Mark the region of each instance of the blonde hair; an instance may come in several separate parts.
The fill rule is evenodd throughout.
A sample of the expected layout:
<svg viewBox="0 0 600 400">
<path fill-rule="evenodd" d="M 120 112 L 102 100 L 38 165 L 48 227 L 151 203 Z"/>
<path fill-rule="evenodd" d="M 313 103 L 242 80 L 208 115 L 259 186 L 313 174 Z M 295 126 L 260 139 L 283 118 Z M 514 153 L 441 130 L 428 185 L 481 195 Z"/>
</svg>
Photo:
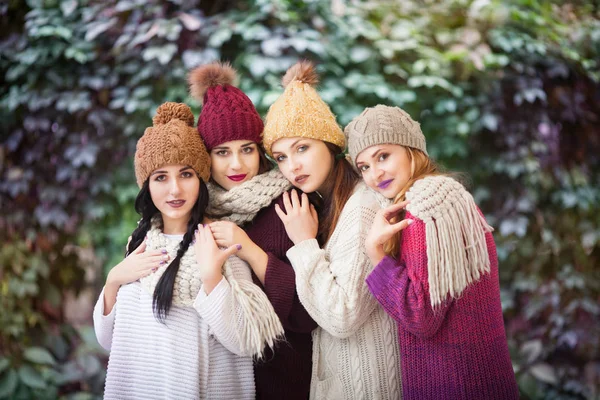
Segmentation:
<svg viewBox="0 0 600 400">
<path fill-rule="evenodd" d="M 417 180 L 430 176 L 447 175 L 440 170 L 435 162 L 422 151 L 411 147 L 403 146 L 406 149 L 408 158 L 411 164 L 411 177 L 404 186 L 394 198 L 394 204 L 404 201 L 408 191 Z M 389 255 L 395 258 L 399 258 L 399 247 L 402 231 L 399 231 L 384 244 L 384 252 Z M 401 211 L 397 216 L 393 217 L 390 221 L 394 223 L 403 219 L 405 212 Z"/>
</svg>

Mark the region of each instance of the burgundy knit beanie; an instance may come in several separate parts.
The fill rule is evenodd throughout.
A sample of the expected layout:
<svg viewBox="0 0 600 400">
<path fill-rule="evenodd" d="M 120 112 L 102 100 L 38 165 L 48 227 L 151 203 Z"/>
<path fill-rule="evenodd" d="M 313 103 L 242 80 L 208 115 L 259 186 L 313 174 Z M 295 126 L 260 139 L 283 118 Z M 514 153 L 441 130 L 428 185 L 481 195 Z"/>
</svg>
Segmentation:
<svg viewBox="0 0 600 400">
<path fill-rule="evenodd" d="M 261 144 L 261 135 L 264 125 L 262 120 L 248 96 L 232 84 L 236 78 L 236 71 L 227 63 L 216 62 L 195 68 L 189 74 L 188 79 L 191 95 L 203 105 L 198 122 L 198 130 L 209 152 L 215 147 L 222 143 L 234 140 L 248 140 Z"/>
</svg>

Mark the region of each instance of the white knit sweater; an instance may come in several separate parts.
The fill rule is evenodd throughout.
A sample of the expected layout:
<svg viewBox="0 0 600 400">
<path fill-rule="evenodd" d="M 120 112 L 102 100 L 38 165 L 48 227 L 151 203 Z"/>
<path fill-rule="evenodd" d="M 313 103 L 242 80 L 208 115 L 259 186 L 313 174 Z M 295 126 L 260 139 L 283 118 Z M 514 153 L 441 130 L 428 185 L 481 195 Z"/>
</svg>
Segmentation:
<svg viewBox="0 0 600 400">
<path fill-rule="evenodd" d="M 313 333 L 313 369 L 310 398 L 315 400 L 334 399 L 391 399 L 396 400 L 401 398 L 400 364 L 396 325 L 371 294 L 365 282 L 365 278 L 373 268 L 365 252 L 365 237 L 381 204 L 376 194 L 360 182 L 344 207 L 333 233 L 325 248 L 321 249 L 315 239 L 304 241 L 288 250 L 287 255 L 296 273 L 297 292 L 303 305 L 319 326 Z"/>
<path fill-rule="evenodd" d="M 104 395 L 104 399 L 253 399 L 255 395 L 253 368 L 251 357 L 236 355 L 242 353 L 236 329 L 241 329 L 241 320 L 232 299 L 229 283 L 224 277 L 207 297 L 202 287 L 192 307 L 172 305 L 164 325 L 157 321 L 152 311 L 152 296 L 138 281 L 121 287 L 118 292 L 116 304 L 109 315 L 104 316 L 104 291 L 100 295 L 94 310 L 94 325 L 98 341 L 110 354 Z M 248 269 L 240 268 L 233 271 L 237 279 L 252 280 Z M 172 236 L 172 240 L 180 241 L 182 236 Z"/>
</svg>

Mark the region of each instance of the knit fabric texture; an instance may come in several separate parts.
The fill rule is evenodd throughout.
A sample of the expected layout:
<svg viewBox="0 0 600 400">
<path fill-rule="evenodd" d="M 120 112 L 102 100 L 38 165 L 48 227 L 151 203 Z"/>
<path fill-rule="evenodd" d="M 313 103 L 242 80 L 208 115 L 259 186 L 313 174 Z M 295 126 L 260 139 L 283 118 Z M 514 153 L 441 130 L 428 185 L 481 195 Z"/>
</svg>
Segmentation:
<svg viewBox="0 0 600 400">
<path fill-rule="evenodd" d="M 367 108 L 358 116 L 353 119 L 346 127 L 344 131 L 348 142 L 348 152 L 351 158 L 353 166 L 355 165 L 357 156 L 365 149 L 372 146 L 382 144 L 395 144 L 414 148 L 422 151 L 427 155 L 425 138 L 420 128 L 420 124 L 412 119 L 408 113 L 398 107 L 393 107 L 382 105 L 378 105 L 374 107 Z"/>
<path fill-rule="evenodd" d="M 345 205 L 332 235 L 322 250 L 315 238 L 294 245 L 287 253 L 296 273 L 297 292 L 303 305 L 319 326 L 313 333 L 313 369 L 310 398 L 321 400 L 337 399 L 360 400 L 385 399 L 394 400 L 401 399 L 399 350 L 397 344 L 397 330 L 393 321 L 371 294 L 365 282 L 365 278 L 373 268 L 365 251 L 365 239 L 380 206 L 377 196 L 360 181 Z"/>
<path fill-rule="evenodd" d="M 442 303 L 449 296 L 457 299 L 466 287 L 479 279 L 490 271 L 490 260 L 486 245 L 485 233 L 493 231 L 480 213 L 471 194 L 457 181 L 447 176 L 431 176 L 416 181 L 406 194 L 406 199 L 410 201 L 406 209 L 425 223 L 426 233 L 429 283 L 431 304 L 434 308 Z"/>
<path fill-rule="evenodd" d="M 263 285 L 253 273 L 254 282 L 262 288 L 271 302 L 285 329 L 285 342 L 277 342 L 273 350 L 266 349 L 263 360 L 255 362 L 255 379 L 257 399 L 268 400 L 308 400 L 312 370 L 312 344 L 311 333 L 317 326 L 300 301 L 296 291 L 295 272 L 286 256 L 286 252 L 293 244 L 288 237 L 283 224 L 275 210 L 275 203 L 284 208 L 283 199 L 280 195 L 268 206 L 259 211 L 252 222 L 244 225 L 245 231 L 253 242 L 267 253 L 268 259 Z"/>
<path fill-rule="evenodd" d="M 268 206 L 284 192 L 292 186 L 279 170 L 272 170 L 256 176 L 250 180 L 229 190 L 226 190 L 211 182 L 207 185 L 209 193 L 209 205 L 207 209 L 207 214 L 212 218 L 222 220 L 232 221 L 238 225 L 242 225 L 253 220 L 257 213 L 262 209 Z"/>
<path fill-rule="evenodd" d="M 210 175 L 210 157 L 205 148 L 194 127 L 194 117 L 191 110 L 187 105 L 181 103 L 167 102 L 157 108 L 157 112 L 153 119 L 153 126 L 146 129 L 143 136 L 138 140 L 134 160 L 135 173 L 137 184 L 141 188 L 152 172 L 163 166 L 172 165 L 180 165 L 191 166 L 204 182 L 208 182 Z"/>
<path fill-rule="evenodd" d="M 226 261 L 223 267 L 223 274 L 229 283 L 234 304 L 244 322 L 243 330 L 235 332 L 239 337 L 239 341 L 245 354 L 262 357 L 265 346 L 273 348 L 275 342 L 283 336 L 283 328 L 280 321 L 266 295 L 254 284 L 246 280 L 237 280 L 232 272 L 237 269 L 244 268 L 250 271 L 250 267 L 243 261 L 235 256 L 231 256 Z M 192 304 L 197 296 L 201 286 L 194 246 L 190 246 L 182 257 L 175 281 L 173 292 L 173 303 L 188 306 Z M 166 249 L 172 261 L 176 256 L 179 245 L 168 241 L 159 228 L 160 224 L 159 219 L 155 218 L 152 229 L 147 233 L 147 250 Z M 151 296 L 159 280 L 171 263 L 159 267 L 155 272 L 139 280 Z"/>
<path fill-rule="evenodd" d="M 403 231 L 400 244 L 400 257 L 398 261 L 388 256 L 381 261 L 366 280 L 372 293 L 398 324 L 398 334 L 401 359 L 403 398 L 407 400 L 433 399 L 440 400 L 471 399 L 502 400 L 515 400 L 520 398 L 508 349 L 501 306 L 496 248 L 492 235 L 488 230 L 484 232 L 486 246 L 490 264 L 490 271 L 465 289 L 457 299 L 449 297 L 435 309 L 431 306 L 429 266 L 428 229 L 425 222 L 408 211 L 405 217 L 416 221 Z M 448 265 L 445 273 L 450 274 L 458 268 Z"/>
<path fill-rule="evenodd" d="M 93 315 L 95 332 L 100 345 L 110 352 L 105 385 L 104 400 L 120 399 L 251 399 L 255 399 L 255 388 L 251 357 L 246 355 L 235 331 L 242 331 L 246 322 L 235 305 L 229 282 L 224 277 L 208 296 L 201 289 L 192 306 L 173 305 L 164 324 L 156 320 L 153 312 L 152 295 L 145 290 L 139 281 L 121 286 L 117 295 L 117 300 L 109 315 L 104 315 L 104 292 L 100 293 Z M 240 264 L 233 271 L 236 279 L 251 282 L 249 270 Z M 168 239 L 175 245 L 181 241 L 182 236 Z"/>
<path fill-rule="evenodd" d="M 233 85 L 237 77 L 236 71 L 227 64 L 216 63 L 196 67 L 189 75 L 190 86 L 194 89 L 194 85 L 199 86 L 198 90 L 192 90 L 192 93 L 203 105 L 198 122 L 198 131 L 207 147 L 208 151 L 225 142 L 236 140 L 246 140 L 260 143 L 264 124 L 254 105 L 245 93 Z"/>
<path fill-rule="evenodd" d="M 314 139 L 332 143 L 343 149 L 345 148 L 345 137 L 328 105 L 323 101 L 312 84 L 304 81 L 303 75 L 299 73 L 286 85 L 283 93 L 271 106 L 265 118 L 265 125 L 263 133 L 263 145 L 268 154 L 272 155 L 272 144 L 280 138 L 300 137 Z M 305 62 L 291 67 L 288 72 L 296 70 L 300 66 L 305 66 L 314 69 L 312 64 Z"/>
</svg>

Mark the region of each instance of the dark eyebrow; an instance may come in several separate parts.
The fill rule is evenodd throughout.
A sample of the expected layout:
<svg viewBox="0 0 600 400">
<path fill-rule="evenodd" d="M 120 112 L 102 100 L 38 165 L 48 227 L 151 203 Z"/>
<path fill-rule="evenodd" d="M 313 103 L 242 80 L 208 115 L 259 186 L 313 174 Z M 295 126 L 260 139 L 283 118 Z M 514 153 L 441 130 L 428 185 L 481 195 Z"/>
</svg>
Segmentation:
<svg viewBox="0 0 600 400">
<path fill-rule="evenodd" d="M 375 158 L 379 152 L 383 151 L 383 149 L 379 148 L 371 155 L 371 158 Z"/>
<path fill-rule="evenodd" d="M 163 170 L 157 170 L 152 173 L 151 176 L 157 174 L 164 174 L 168 173 L 167 171 Z M 182 172 L 189 169 L 193 169 L 192 168 L 191 166 L 185 166 L 178 171 L 181 172 Z"/>
<path fill-rule="evenodd" d="M 300 137 L 302 138 L 300 138 L 292 143 L 288 148 L 290 149 L 297 145 L 297 143 L 305 139 L 305 138 Z M 282 152 L 274 151 L 273 150 L 273 155 L 281 153 Z"/>
<path fill-rule="evenodd" d="M 212 147 L 214 148 L 210 151 L 219 150 L 228 150 L 231 148 L 224 146 L 218 146 L 216 147 Z"/>
<path fill-rule="evenodd" d="M 249 142 L 247 143 L 240 146 L 242 147 L 246 147 L 256 144 L 256 142 Z"/>
</svg>

